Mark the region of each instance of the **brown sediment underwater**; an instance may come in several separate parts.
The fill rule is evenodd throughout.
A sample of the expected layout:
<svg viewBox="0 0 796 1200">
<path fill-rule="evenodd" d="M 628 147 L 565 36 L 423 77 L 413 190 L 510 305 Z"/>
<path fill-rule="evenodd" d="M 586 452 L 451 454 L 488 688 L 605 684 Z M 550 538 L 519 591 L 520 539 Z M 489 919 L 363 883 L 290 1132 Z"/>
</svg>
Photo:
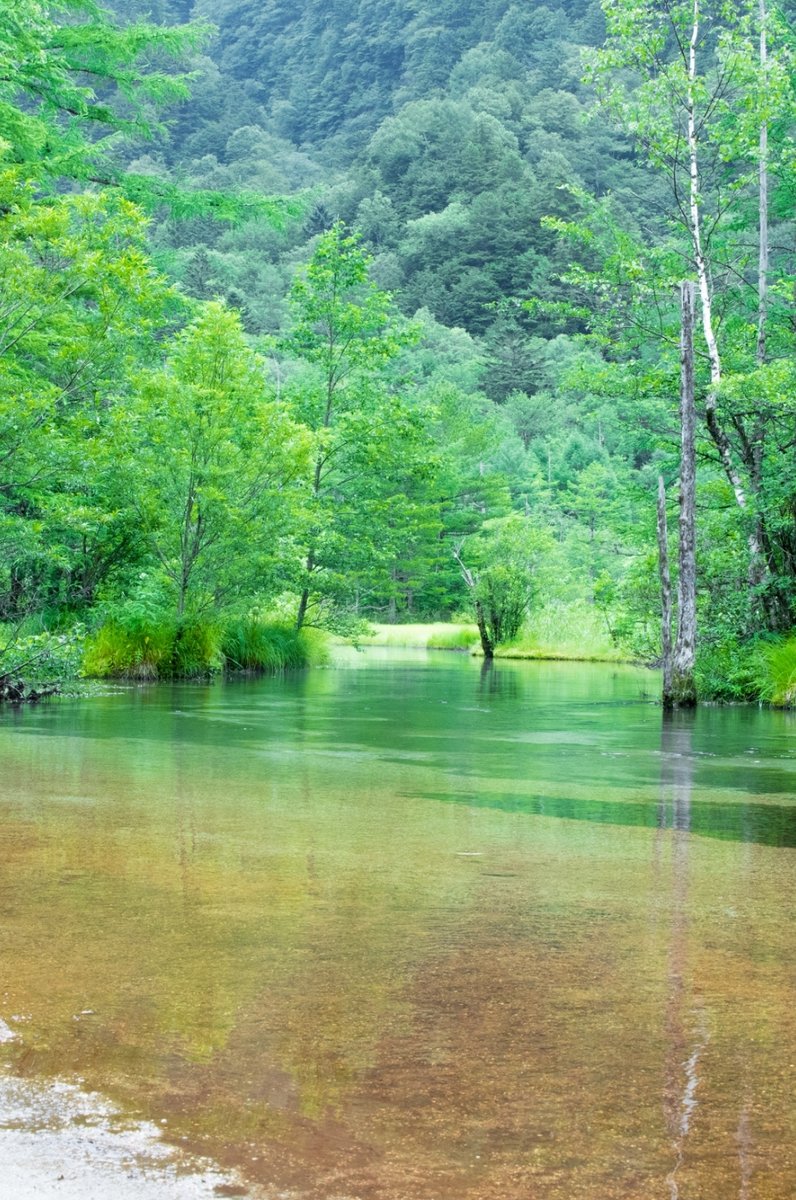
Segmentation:
<svg viewBox="0 0 796 1200">
<path fill-rule="evenodd" d="M 302 1200 L 650 1200 L 791 1200 L 796 1193 L 796 1015 L 793 955 L 796 794 L 792 716 L 749 709 L 707 710 L 664 724 L 649 674 L 623 667 L 499 663 L 487 678 L 472 661 L 370 651 L 352 666 L 280 679 L 136 690 L 19 714 L 0 723 L 0 957 L 0 1017 L 14 1037 L 0 1047 L 8 1072 L 28 1086 L 62 1078 L 101 1094 L 132 1119 L 153 1121 L 171 1144 L 239 1170 L 253 1193 Z"/>
</svg>

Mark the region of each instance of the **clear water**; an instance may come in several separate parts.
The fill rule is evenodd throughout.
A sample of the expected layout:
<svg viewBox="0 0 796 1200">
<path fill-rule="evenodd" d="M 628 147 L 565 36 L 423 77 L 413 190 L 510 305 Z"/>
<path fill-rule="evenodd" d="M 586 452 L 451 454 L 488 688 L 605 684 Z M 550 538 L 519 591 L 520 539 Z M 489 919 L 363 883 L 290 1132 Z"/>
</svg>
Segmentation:
<svg viewBox="0 0 796 1200">
<path fill-rule="evenodd" d="M 712 709 L 664 722 L 651 673 L 602 665 L 499 663 L 489 672 L 465 656 L 369 651 L 307 675 L 235 683 L 135 689 L 0 717 L 0 1023 L 6 1069 L 28 1079 L 77 1078 L 137 1117 L 156 1121 L 177 1144 L 199 1149 L 290 1200 L 729 1200 L 792 1200 L 796 1193 L 796 766 L 794 717 L 746 708 Z"/>
</svg>

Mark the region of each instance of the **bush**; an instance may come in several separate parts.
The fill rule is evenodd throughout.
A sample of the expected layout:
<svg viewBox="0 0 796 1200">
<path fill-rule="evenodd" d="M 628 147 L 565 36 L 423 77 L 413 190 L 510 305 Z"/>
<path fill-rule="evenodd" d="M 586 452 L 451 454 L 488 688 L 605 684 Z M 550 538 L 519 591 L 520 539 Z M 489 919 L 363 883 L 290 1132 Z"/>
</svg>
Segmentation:
<svg viewBox="0 0 796 1200">
<path fill-rule="evenodd" d="M 701 648 L 697 660 L 697 685 L 701 698 L 728 701 L 761 701 L 779 707 L 796 707 L 796 635 L 786 639 L 769 636 L 743 642 L 734 639 Z"/>
<path fill-rule="evenodd" d="M 81 673 L 85 627 L 78 623 L 71 629 L 56 633 L 40 632 L 27 634 L 23 631 L 0 627 L 0 677 L 17 681 L 21 679 L 28 685 L 41 686 L 61 685 L 66 681 L 77 679 Z"/>
</svg>

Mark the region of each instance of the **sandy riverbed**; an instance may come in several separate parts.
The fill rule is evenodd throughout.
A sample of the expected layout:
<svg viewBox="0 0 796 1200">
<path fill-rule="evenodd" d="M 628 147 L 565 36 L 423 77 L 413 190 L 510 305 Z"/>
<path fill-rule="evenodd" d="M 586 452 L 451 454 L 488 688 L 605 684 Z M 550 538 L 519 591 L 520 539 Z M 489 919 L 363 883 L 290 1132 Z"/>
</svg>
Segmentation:
<svg viewBox="0 0 796 1200">
<path fill-rule="evenodd" d="M 208 1200 L 223 1196 L 246 1196 L 253 1200 L 265 1200 L 264 1194 L 244 1185 L 240 1178 L 166 1144 L 156 1124 L 130 1120 L 104 1098 L 63 1080 L 44 1084 L 0 1073 L 0 1194 L 4 1200 Z"/>
</svg>

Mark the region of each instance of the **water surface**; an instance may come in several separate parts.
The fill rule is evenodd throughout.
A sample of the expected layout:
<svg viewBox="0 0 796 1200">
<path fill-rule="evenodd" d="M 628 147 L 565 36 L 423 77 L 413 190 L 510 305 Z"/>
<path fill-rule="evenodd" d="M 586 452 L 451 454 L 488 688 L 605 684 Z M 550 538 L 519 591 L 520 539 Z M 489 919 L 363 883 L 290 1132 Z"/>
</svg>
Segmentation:
<svg viewBox="0 0 796 1200">
<path fill-rule="evenodd" d="M 489 672 L 465 656 L 367 651 L 326 671 L 239 683 L 133 689 L 0 717 L 0 1023 L 17 1036 L 0 1047 L 8 1071 L 26 1080 L 79 1079 L 137 1118 L 159 1123 L 173 1140 L 238 1169 L 268 1194 L 299 1200 L 728 1200 L 792 1200 L 796 1192 L 796 978 L 794 964 L 796 853 L 796 724 L 791 716 L 748 708 L 712 709 L 666 721 L 653 701 L 658 680 L 647 672 L 601 665 L 499 663 Z"/>
</svg>

